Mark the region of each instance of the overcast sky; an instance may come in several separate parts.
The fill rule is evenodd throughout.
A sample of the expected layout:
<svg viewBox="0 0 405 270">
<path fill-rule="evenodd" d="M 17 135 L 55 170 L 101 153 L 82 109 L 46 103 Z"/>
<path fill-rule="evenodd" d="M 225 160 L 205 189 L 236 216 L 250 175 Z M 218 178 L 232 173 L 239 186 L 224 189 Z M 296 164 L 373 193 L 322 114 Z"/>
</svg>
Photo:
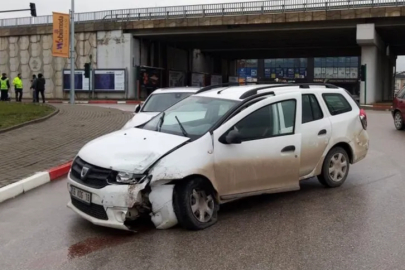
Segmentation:
<svg viewBox="0 0 405 270">
<path fill-rule="evenodd" d="M 154 0 L 142 1 L 120 0 L 75 0 L 75 12 L 87 12 L 104 10 L 133 8 L 146 7 L 168 6 L 181 5 L 189 5 L 205 3 L 205 4 L 212 3 L 239 2 L 245 2 L 242 0 Z M 64 13 L 68 13 L 71 6 L 71 0 L 22 0 L 16 1 L 0 0 L 1 2 L 0 10 L 7 10 L 24 9 L 29 8 L 29 2 L 35 2 L 38 16 L 47 15 L 51 15 L 53 11 Z M 24 12 L 10 13 L 0 13 L 0 18 L 26 17 L 31 15 L 28 10 Z M 405 71 L 405 57 L 398 57 L 397 66 L 397 71 Z"/>
</svg>

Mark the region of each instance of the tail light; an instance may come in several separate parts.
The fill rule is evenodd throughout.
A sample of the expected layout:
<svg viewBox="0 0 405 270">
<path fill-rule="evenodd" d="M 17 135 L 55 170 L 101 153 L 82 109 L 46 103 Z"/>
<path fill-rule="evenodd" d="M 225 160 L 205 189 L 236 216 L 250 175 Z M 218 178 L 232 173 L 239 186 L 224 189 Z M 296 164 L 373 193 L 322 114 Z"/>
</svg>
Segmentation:
<svg viewBox="0 0 405 270">
<path fill-rule="evenodd" d="M 364 109 L 360 109 L 360 112 L 359 117 L 364 130 L 368 129 L 367 128 L 367 116 Z"/>
</svg>

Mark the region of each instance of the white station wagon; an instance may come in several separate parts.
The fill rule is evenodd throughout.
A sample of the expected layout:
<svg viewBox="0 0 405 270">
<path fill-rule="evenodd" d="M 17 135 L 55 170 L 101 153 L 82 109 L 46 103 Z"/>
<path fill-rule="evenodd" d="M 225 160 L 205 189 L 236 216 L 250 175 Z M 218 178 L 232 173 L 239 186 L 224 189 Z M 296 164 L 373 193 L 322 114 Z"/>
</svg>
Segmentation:
<svg viewBox="0 0 405 270">
<path fill-rule="evenodd" d="M 95 224 L 120 229 L 131 230 L 131 222 L 143 215 L 149 215 L 156 228 L 165 229 L 179 224 L 186 229 L 195 230 L 207 228 L 216 222 L 220 204 L 255 195 L 299 190 L 301 180 L 317 177 L 325 187 L 338 187 L 344 183 L 348 175 L 350 166 L 366 157 L 369 146 L 366 115 L 344 89 L 328 84 L 317 85 L 311 84 L 294 85 L 286 84 L 203 88 L 194 95 L 184 99 L 158 115 L 142 126 L 114 132 L 91 141 L 81 149 L 74 161 L 69 175 L 68 188 L 71 198 L 67 206 L 84 218 Z"/>
<path fill-rule="evenodd" d="M 195 93 L 201 88 L 197 87 L 174 87 L 172 88 L 165 88 L 157 89 L 150 94 L 143 104 L 136 105 L 134 112 L 134 116 L 126 123 L 122 129 L 132 128 L 145 123 L 158 114 L 163 111 L 170 107 L 181 100 Z"/>
</svg>

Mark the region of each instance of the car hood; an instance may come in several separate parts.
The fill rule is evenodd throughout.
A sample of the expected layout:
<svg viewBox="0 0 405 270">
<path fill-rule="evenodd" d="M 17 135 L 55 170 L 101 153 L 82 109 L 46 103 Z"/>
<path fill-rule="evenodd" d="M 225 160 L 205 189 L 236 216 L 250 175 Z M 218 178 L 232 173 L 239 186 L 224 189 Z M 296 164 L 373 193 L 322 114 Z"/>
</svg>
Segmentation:
<svg viewBox="0 0 405 270">
<path fill-rule="evenodd" d="M 86 162 L 99 167 L 112 169 L 112 170 L 138 174 L 142 174 L 155 162 L 166 153 L 189 140 L 189 138 L 170 134 L 135 128 L 130 129 L 120 130 L 100 137 L 88 143 L 79 151 L 78 156 Z"/>
<path fill-rule="evenodd" d="M 147 122 L 152 118 L 158 114 L 160 113 L 158 112 L 141 112 L 136 114 L 125 124 L 125 126 L 121 129 L 126 129 L 141 125 Z"/>
</svg>

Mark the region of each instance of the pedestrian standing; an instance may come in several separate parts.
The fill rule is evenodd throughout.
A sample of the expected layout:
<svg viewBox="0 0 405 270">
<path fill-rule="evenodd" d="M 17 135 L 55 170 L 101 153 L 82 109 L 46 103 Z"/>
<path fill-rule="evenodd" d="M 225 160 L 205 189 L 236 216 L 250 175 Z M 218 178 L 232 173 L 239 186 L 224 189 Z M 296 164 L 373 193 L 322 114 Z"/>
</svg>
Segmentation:
<svg viewBox="0 0 405 270">
<path fill-rule="evenodd" d="M 13 79 L 13 83 L 15 90 L 15 94 L 16 102 L 20 102 L 22 101 L 23 91 L 23 83 L 21 79 L 21 75 L 20 73 Z"/>
<path fill-rule="evenodd" d="M 35 86 L 36 80 L 37 78 L 35 74 L 33 74 L 31 82 L 31 86 L 30 89 L 32 92 L 32 99 L 33 103 L 38 102 L 36 98 L 36 93 Z"/>
<path fill-rule="evenodd" d="M 0 79 L 0 87 L 1 97 L 1 101 L 7 101 L 8 99 L 8 92 L 10 87 L 10 83 L 8 78 L 6 74 L 7 73 L 3 73 L 1 78 Z"/>
<path fill-rule="evenodd" d="M 36 91 L 36 101 L 40 102 L 39 101 L 39 94 L 41 94 L 42 100 L 44 104 L 45 102 L 45 82 L 46 84 L 44 77 L 43 79 L 43 75 L 40 73 L 39 72 L 38 77 L 35 82 L 34 88 Z"/>
</svg>

